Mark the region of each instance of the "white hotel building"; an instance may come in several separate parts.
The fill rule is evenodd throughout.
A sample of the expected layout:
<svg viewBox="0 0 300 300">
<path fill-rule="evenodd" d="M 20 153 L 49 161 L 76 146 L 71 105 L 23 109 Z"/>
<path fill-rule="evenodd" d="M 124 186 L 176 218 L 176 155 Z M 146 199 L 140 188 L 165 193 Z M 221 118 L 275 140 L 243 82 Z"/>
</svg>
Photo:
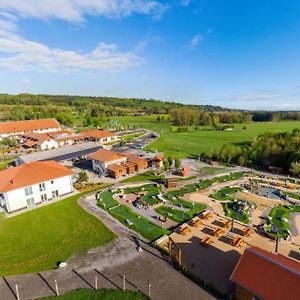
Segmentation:
<svg viewBox="0 0 300 300">
<path fill-rule="evenodd" d="M 0 171 L 0 205 L 5 211 L 9 213 L 28 208 L 32 208 L 39 204 L 43 203 L 73 192 L 72 175 L 73 173 L 69 169 L 57 162 L 53 161 L 40 161 L 26 164 L 16 167 Z"/>
</svg>

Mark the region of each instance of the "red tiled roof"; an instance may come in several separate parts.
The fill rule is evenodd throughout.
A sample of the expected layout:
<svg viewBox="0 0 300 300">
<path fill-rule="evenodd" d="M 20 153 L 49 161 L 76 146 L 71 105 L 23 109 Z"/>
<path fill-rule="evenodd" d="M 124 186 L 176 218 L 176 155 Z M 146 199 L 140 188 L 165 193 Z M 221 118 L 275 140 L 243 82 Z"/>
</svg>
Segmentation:
<svg viewBox="0 0 300 300">
<path fill-rule="evenodd" d="M 10 134 L 14 133 L 21 132 L 36 130 L 40 129 L 57 128 L 61 127 L 60 123 L 57 120 L 53 119 L 38 119 L 36 120 L 16 121 L 4 122 L 0 123 L 0 134 Z"/>
<path fill-rule="evenodd" d="M 122 155 L 115 152 L 103 149 L 99 149 L 99 150 L 89 156 L 90 158 L 100 162 L 107 162 L 114 161 L 120 159 L 125 158 L 126 157 Z"/>
<path fill-rule="evenodd" d="M 260 298 L 268 300 L 296 299 L 300 299 L 300 263 L 282 255 L 268 252 L 257 247 L 252 247 L 246 249 L 235 268 L 230 279 L 235 283 L 247 290 L 251 293 Z"/>
<path fill-rule="evenodd" d="M 123 170 L 126 171 L 127 169 L 124 165 L 112 164 L 110 165 L 109 165 L 107 169 L 115 173 L 119 172 L 119 170 Z"/>
<path fill-rule="evenodd" d="M 81 133 L 84 136 L 82 137 L 89 137 L 99 139 L 115 136 L 117 136 L 117 134 L 112 132 L 96 129 L 89 129 Z"/>
<path fill-rule="evenodd" d="M 0 171 L 0 192 L 6 192 L 10 191 L 42 182 L 62 177 L 73 174 L 73 172 L 66 167 L 55 161 L 40 161 L 26 164 L 16 167 L 10 168 Z"/>
<path fill-rule="evenodd" d="M 149 161 L 144 158 L 142 158 L 134 156 L 129 156 L 128 159 L 128 161 L 134 163 L 134 164 L 145 163 L 149 163 L 147 162 Z"/>
</svg>

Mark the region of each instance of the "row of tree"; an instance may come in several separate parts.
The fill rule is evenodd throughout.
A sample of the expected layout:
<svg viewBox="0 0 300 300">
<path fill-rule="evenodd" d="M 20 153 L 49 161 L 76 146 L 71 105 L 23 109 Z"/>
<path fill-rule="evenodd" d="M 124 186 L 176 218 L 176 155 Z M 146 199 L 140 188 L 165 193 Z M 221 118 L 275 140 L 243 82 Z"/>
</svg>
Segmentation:
<svg viewBox="0 0 300 300">
<path fill-rule="evenodd" d="M 279 133 L 266 133 L 255 138 L 252 143 L 246 144 L 242 146 L 224 145 L 219 152 L 214 153 L 210 156 L 204 153 L 200 154 L 203 159 L 212 159 L 220 161 L 227 164 L 236 164 L 249 167 L 255 167 L 267 170 L 271 167 L 276 167 L 281 169 L 285 172 L 291 172 L 293 175 L 300 176 L 300 169 L 299 165 L 300 161 L 300 129 L 294 129 L 291 134 L 287 132 Z"/>
</svg>

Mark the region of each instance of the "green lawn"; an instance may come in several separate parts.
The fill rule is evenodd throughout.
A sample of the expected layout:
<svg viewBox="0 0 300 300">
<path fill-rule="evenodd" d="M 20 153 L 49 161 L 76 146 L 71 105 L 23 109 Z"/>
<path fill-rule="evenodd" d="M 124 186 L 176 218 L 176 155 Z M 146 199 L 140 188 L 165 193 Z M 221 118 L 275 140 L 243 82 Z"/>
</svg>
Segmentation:
<svg viewBox="0 0 300 300">
<path fill-rule="evenodd" d="M 299 200 L 300 200 L 300 194 L 294 193 L 293 192 L 281 191 L 281 193 L 287 195 L 291 198 L 293 198 Z"/>
<path fill-rule="evenodd" d="M 176 222 L 181 223 L 191 219 L 190 215 L 186 212 L 178 209 L 174 209 L 174 208 L 163 205 L 159 206 L 160 207 L 155 208 L 155 211 L 161 215 L 162 215 Z"/>
<path fill-rule="evenodd" d="M 145 300 L 150 299 L 149 297 L 140 292 L 136 292 L 127 290 L 125 291 L 114 289 L 101 289 L 97 290 L 87 289 L 81 289 L 75 291 L 69 292 L 64 295 L 43 298 L 40 300 L 51 300 L 55 299 L 62 300 L 101 300 L 120 300 L 118 299 L 127 300 Z"/>
<path fill-rule="evenodd" d="M 150 150 L 153 149 L 164 152 L 166 157 L 171 156 L 181 158 L 191 156 L 198 156 L 202 152 L 210 153 L 221 148 L 225 144 L 231 144 L 236 145 L 238 144 L 252 141 L 254 137 L 267 131 L 270 132 L 278 132 L 291 131 L 295 128 L 300 128 L 300 122 L 295 121 L 275 122 L 254 123 L 244 124 L 234 124 L 234 131 L 226 131 L 204 130 L 208 128 L 204 126 L 198 126 L 199 130 L 191 132 L 179 133 L 173 132 L 171 131 L 172 123 L 168 121 L 157 121 L 157 116 L 152 116 L 137 116 L 111 117 L 110 120 L 118 120 L 119 124 L 132 125 L 136 125 L 140 127 L 156 131 L 162 136 L 146 148 Z M 178 142 L 180 140 L 185 140 L 181 146 Z M 247 130 L 243 130 L 243 126 L 247 126 Z"/>
<path fill-rule="evenodd" d="M 142 236 L 151 241 L 155 240 L 161 236 L 165 234 L 169 234 L 169 231 L 158 226 L 147 219 L 141 216 L 136 213 L 130 208 L 124 205 L 120 204 L 111 208 L 105 208 L 108 212 L 112 216 L 117 219 L 123 224 L 129 228 L 141 234 Z M 140 191 L 141 187 L 137 188 L 131 188 L 126 191 L 133 192 L 130 190 L 136 191 Z M 99 195 L 102 199 L 102 194 L 107 192 L 104 192 Z M 149 190 L 152 185 L 148 185 Z M 103 209 L 104 207 L 98 203 Z"/>
<path fill-rule="evenodd" d="M 278 234 L 279 237 L 286 237 L 287 235 L 287 230 L 289 230 L 289 223 L 283 219 L 289 220 L 288 219 L 289 217 L 289 213 L 296 212 L 300 212 L 300 206 L 286 205 L 279 205 L 279 206 L 272 208 L 269 215 L 271 218 L 271 220 L 267 220 L 266 224 L 267 224 L 266 228 L 266 232 L 271 236 L 275 237 L 277 235 L 272 232 L 272 225 L 276 225 L 279 229 Z"/>
<path fill-rule="evenodd" d="M 210 195 L 211 198 L 221 201 L 232 200 L 234 200 L 234 196 L 233 195 L 238 192 L 242 190 L 240 187 L 230 187 L 228 188 L 224 188 L 217 191 Z"/>
<path fill-rule="evenodd" d="M 214 175 L 225 171 L 225 169 L 220 167 L 204 167 L 202 168 L 201 168 L 200 172 L 204 174 L 207 174 Z"/>
<path fill-rule="evenodd" d="M 157 182 L 165 179 L 164 175 L 155 175 L 153 171 L 148 171 L 142 174 L 139 174 L 135 176 L 123 180 L 120 182 L 125 183 L 137 182 L 144 181 L 152 181 Z"/>
<path fill-rule="evenodd" d="M 93 216 L 85 212 L 77 203 L 77 199 L 84 194 L 79 194 L 44 207 L 38 208 L 8 219 L 3 220 L 0 224 L 0 276 L 8 275 L 41 271 L 54 269 L 57 263 L 66 260 L 75 253 L 82 253 L 92 248 L 101 246 L 115 238 L 115 235 L 98 220 Z"/>
<path fill-rule="evenodd" d="M 231 174 L 218 177 L 215 177 L 214 180 L 215 181 L 219 183 L 221 183 L 229 181 L 237 180 L 243 177 L 243 173 L 241 172 L 233 172 L 235 173 L 231 173 Z"/>
<path fill-rule="evenodd" d="M 106 208 L 108 209 L 113 207 L 117 205 L 118 205 L 118 201 L 113 198 L 113 193 L 109 191 L 105 191 L 101 193 L 101 196 L 99 200 L 98 201 L 98 205 L 104 208 Z"/>
</svg>

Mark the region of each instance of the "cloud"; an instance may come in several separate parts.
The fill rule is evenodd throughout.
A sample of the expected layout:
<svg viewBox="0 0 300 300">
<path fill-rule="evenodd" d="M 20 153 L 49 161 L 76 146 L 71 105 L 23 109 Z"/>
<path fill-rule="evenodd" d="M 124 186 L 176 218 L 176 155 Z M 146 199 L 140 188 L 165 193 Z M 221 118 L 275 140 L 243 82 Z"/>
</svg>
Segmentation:
<svg viewBox="0 0 300 300">
<path fill-rule="evenodd" d="M 204 36 L 201 34 L 197 34 L 195 35 L 194 35 L 190 41 L 187 46 L 188 46 L 188 48 L 192 49 L 196 48 L 199 44 L 200 42 L 204 40 Z"/>
<path fill-rule="evenodd" d="M 111 18 L 119 18 L 129 16 L 135 13 L 150 15 L 155 19 L 159 19 L 169 7 L 168 5 L 156 0 L 38 0 L 40 1 L 32 0 L 0 0 L 0 9 L 8 13 L 12 13 L 23 18 L 52 19 L 52 18 L 64 20 L 70 22 L 83 22 L 86 16 L 101 16 Z"/>
<path fill-rule="evenodd" d="M 27 78 L 22 78 L 21 81 L 21 83 L 27 84 L 31 84 L 32 83 L 31 80 L 30 80 Z"/>
<path fill-rule="evenodd" d="M 179 0 L 179 4 L 185 7 L 189 6 L 190 4 L 193 0 Z"/>
<path fill-rule="evenodd" d="M 66 20 L 72 20 L 81 21 L 86 11 L 78 8 L 84 7 L 90 14 L 96 14 L 97 10 L 92 12 L 87 9 L 87 6 L 92 7 L 98 4 L 98 9 L 103 15 L 108 14 L 121 16 L 130 14 L 134 12 L 148 13 L 152 13 L 157 5 L 155 1 L 148 1 L 143 8 L 142 4 L 146 1 L 142 0 L 133 1 L 129 0 L 117 1 L 118 0 L 105 1 L 95 1 L 91 0 L 87 1 L 76 0 L 46 1 L 16 1 L 12 0 L 10 1 L 0 0 L 0 9 L 6 7 L 7 11 L 0 11 L 0 68 L 6 68 L 15 71 L 40 71 L 55 72 L 60 71 L 65 72 L 82 70 L 115 71 L 126 69 L 140 65 L 144 61 L 133 51 L 129 51 L 125 52 L 120 50 L 117 45 L 100 42 L 92 51 L 83 53 L 73 50 L 66 50 L 58 48 L 51 48 L 44 44 L 24 38 L 17 33 L 19 17 L 34 16 L 39 14 L 38 18 L 60 17 Z M 121 8 L 116 4 L 121 3 Z"/>
<path fill-rule="evenodd" d="M 67 71 L 85 70 L 118 71 L 136 66 L 142 63 L 142 60 L 132 52 L 123 52 L 119 51 L 118 46 L 114 44 L 99 43 L 96 48 L 89 52 L 85 53 L 81 53 L 71 50 L 70 51 L 57 48 L 50 48 L 43 44 L 25 39 L 20 36 L 15 34 L 5 35 L 0 35 L 0 53 L 6 54 L 0 58 L 0 67 L 16 71 L 30 70 L 33 71 L 46 71 L 51 72 L 60 71 L 69 72 Z"/>
</svg>

